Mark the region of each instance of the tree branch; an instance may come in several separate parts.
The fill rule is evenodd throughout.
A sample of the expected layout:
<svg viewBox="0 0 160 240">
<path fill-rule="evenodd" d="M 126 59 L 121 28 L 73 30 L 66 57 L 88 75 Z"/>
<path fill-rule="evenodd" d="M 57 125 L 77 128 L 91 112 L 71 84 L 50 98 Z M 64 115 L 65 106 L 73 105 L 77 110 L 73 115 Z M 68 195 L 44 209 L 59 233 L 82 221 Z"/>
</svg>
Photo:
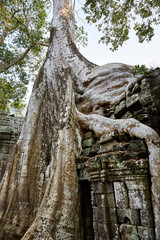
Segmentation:
<svg viewBox="0 0 160 240">
<path fill-rule="evenodd" d="M 13 30 L 13 27 L 10 26 L 9 28 L 9 23 L 5 24 L 7 23 L 3 22 L 4 27 L 3 28 L 3 34 L 1 38 L 0 39 L 0 45 L 1 47 L 5 39 L 8 34 L 8 30 L 7 32 L 6 27 L 10 30 L 9 31 Z"/>
<path fill-rule="evenodd" d="M 43 43 L 39 42 L 35 43 L 31 45 L 30 46 L 30 47 L 26 49 L 26 51 L 17 59 L 8 65 L 4 67 L 4 69 L 0 71 L 0 73 L 2 73 L 7 70 L 11 67 L 15 65 L 24 58 L 33 47 L 40 45 L 40 46 L 44 46 L 48 47 L 48 44 Z"/>
<path fill-rule="evenodd" d="M 5 29 L 4 27 L 2 38 L 1 36 L 0 41 L 0 45 L 1 47 L 8 33 Z"/>
</svg>

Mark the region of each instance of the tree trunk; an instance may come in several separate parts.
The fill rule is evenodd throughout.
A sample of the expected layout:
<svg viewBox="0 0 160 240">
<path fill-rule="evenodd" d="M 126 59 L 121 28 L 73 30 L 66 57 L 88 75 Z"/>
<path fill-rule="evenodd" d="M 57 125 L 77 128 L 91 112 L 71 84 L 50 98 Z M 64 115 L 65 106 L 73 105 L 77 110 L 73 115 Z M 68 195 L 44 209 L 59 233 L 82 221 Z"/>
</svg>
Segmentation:
<svg viewBox="0 0 160 240">
<path fill-rule="evenodd" d="M 99 136 L 114 129 L 120 131 L 125 131 L 132 135 L 145 139 L 150 151 L 150 166 L 153 183 L 152 188 L 155 213 L 160 215 L 160 199 L 157 186 L 159 183 L 159 171 L 157 167 L 159 155 L 159 150 L 158 146 L 159 138 L 155 131 L 133 119 L 123 120 L 116 120 L 108 119 L 102 116 L 101 107 L 106 104 L 110 107 L 114 105 L 123 95 L 127 86 L 137 80 L 132 71 L 131 67 L 121 64 L 110 64 L 100 67 L 96 66 L 85 59 L 79 52 L 74 43 L 74 17 L 70 0 L 54 0 L 54 9 L 50 41 L 48 52 L 44 63 L 40 70 L 34 85 L 22 131 L 16 147 L 13 159 L 11 159 L 0 186 L 0 239 L 6 240 L 29 239 L 50 239 L 59 240 L 63 239 L 72 240 L 80 239 L 79 220 L 79 208 L 78 179 L 76 169 L 75 158 L 80 154 L 81 148 L 81 129 L 86 128 L 91 129 Z M 158 218 L 155 222 L 155 226 L 159 225 Z"/>
</svg>

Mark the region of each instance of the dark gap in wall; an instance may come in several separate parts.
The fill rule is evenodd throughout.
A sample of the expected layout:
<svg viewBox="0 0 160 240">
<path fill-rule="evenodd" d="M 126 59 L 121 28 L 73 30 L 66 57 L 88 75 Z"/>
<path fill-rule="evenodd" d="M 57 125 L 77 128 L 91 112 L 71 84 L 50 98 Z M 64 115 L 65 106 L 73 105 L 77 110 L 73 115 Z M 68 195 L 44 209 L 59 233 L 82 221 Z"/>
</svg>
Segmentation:
<svg viewBox="0 0 160 240">
<path fill-rule="evenodd" d="M 93 222 L 93 215 L 91 201 L 91 188 L 90 183 L 86 180 L 84 180 L 79 182 L 80 186 L 80 191 L 81 209 L 81 240 L 94 240 Z"/>
</svg>

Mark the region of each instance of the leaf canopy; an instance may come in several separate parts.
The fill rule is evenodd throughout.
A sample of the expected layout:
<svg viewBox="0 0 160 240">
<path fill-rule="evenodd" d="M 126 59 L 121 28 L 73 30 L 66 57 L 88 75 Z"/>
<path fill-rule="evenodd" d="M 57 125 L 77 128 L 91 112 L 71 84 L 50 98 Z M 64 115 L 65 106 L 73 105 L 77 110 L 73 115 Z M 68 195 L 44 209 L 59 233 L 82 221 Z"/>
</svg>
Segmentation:
<svg viewBox="0 0 160 240">
<path fill-rule="evenodd" d="M 119 46 L 122 46 L 125 41 L 129 39 L 129 33 L 132 26 L 136 33 L 141 44 L 145 40 L 150 42 L 154 34 L 154 27 L 160 24 L 160 1 L 158 0 L 108 0 L 86 0 L 85 4 L 83 8 L 84 12 L 85 12 L 88 23 L 95 23 L 98 29 L 103 34 L 99 42 L 105 43 L 107 45 L 111 45 L 111 51 L 117 50 Z"/>
<path fill-rule="evenodd" d="M 32 78 L 35 71 L 39 66 L 42 56 L 42 52 L 45 45 L 47 46 L 48 41 L 49 23 L 48 16 L 48 12 L 50 8 L 50 0 L 0 0 L 0 110 L 4 110 L 11 111 L 11 109 L 20 109 L 24 106 L 22 98 L 26 95 L 28 81 Z"/>
</svg>

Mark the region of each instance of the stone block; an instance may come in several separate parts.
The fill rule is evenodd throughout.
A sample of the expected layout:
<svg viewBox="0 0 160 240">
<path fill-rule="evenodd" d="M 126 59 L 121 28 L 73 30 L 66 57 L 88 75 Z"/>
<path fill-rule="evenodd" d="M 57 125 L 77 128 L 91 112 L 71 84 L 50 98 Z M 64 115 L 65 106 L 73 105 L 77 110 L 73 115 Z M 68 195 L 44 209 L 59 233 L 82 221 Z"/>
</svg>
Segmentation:
<svg viewBox="0 0 160 240">
<path fill-rule="evenodd" d="M 90 131 L 86 133 L 83 135 L 83 140 L 85 140 L 91 138 L 95 138 L 95 135 L 93 131 Z"/>
<path fill-rule="evenodd" d="M 154 232 L 153 228 L 149 228 L 140 226 L 138 228 L 138 234 L 141 240 L 151 240 L 155 239 L 154 236 Z"/>
<path fill-rule="evenodd" d="M 98 207 L 96 206 L 92 206 L 93 220 L 94 223 L 97 223 L 97 215 Z"/>
<path fill-rule="evenodd" d="M 90 176 L 89 169 L 87 168 L 83 169 L 80 169 L 78 172 L 79 180 L 86 180 L 90 179 Z"/>
<path fill-rule="evenodd" d="M 91 159 L 90 163 L 89 161 L 90 172 L 99 171 L 100 173 L 100 160 L 95 159 Z"/>
<path fill-rule="evenodd" d="M 148 119 L 149 115 L 147 114 L 138 114 L 138 120 L 142 122 L 146 121 Z"/>
<path fill-rule="evenodd" d="M 106 224 L 106 217 L 105 208 L 99 207 L 98 206 L 97 215 L 97 221 L 100 223 Z"/>
<path fill-rule="evenodd" d="M 105 153 L 109 152 L 113 152 L 114 150 L 114 146 L 116 143 L 116 141 L 111 141 L 113 142 L 109 142 L 104 144 L 100 144 L 100 148 L 98 152 L 99 153 L 104 153 L 107 152 Z"/>
<path fill-rule="evenodd" d="M 147 78 L 143 78 L 145 79 L 142 79 L 141 84 L 141 89 L 143 90 L 151 88 L 150 87 L 149 80 Z"/>
<path fill-rule="evenodd" d="M 106 194 L 107 202 L 107 206 L 110 208 L 115 208 L 115 201 L 114 194 L 112 193 L 108 193 L 110 194 Z"/>
<path fill-rule="evenodd" d="M 98 225 L 97 221 L 93 221 L 93 225 L 94 233 L 96 233 L 98 236 Z"/>
<path fill-rule="evenodd" d="M 90 152 L 91 156 L 92 155 L 98 154 L 96 153 L 98 152 L 100 147 L 99 142 L 94 143 L 91 147 Z"/>
<path fill-rule="evenodd" d="M 105 191 L 108 195 L 108 193 L 113 193 L 113 186 L 112 182 L 108 183 L 109 182 L 105 183 Z"/>
<path fill-rule="evenodd" d="M 125 239 L 130 240 L 140 240 L 138 234 L 136 226 L 132 225 L 125 224 L 121 224 L 120 226 L 120 230 L 121 238 L 123 240 L 127 240 Z"/>
<path fill-rule="evenodd" d="M 128 192 L 129 198 L 129 202 L 130 208 L 137 209 L 150 209 L 150 192 L 145 190 L 129 190 Z"/>
<path fill-rule="evenodd" d="M 114 191 L 115 195 L 116 205 L 118 208 L 128 208 L 128 199 L 127 190 L 125 184 L 122 182 L 114 182 Z"/>
<path fill-rule="evenodd" d="M 126 180 L 125 182 L 128 190 L 133 190 L 131 191 L 136 190 L 147 190 L 149 189 L 149 185 L 148 180 L 147 178 L 142 178 L 144 179 L 139 180 L 141 179 L 138 179 L 134 181 L 128 181 Z"/>
<path fill-rule="evenodd" d="M 138 226 L 139 224 L 140 226 L 139 210 L 131 209 L 127 208 L 129 209 L 119 209 L 118 207 L 117 212 L 119 221 L 122 225 L 122 223 L 126 223 Z"/>
<path fill-rule="evenodd" d="M 0 132 L 0 139 L 3 140 L 11 140 L 11 134 L 10 133 Z"/>
<path fill-rule="evenodd" d="M 132 118 L 133 116 L 131 112 L 129 111 L 127 111 L 121 118 L 123 119 Z"/>
<path fill-rule="evenodd" d="M 134 152 L 125 152 L 122 156 L 122 160 L 127 160 L 134 159 L 138 159 L 138 153 Z"/>
<path fill-rule="evenodd" d="M 90 139 L 83 140 L 82 143 L 82 147 L 85 148 L 91 147 L 93 144 L 94 142 L 95 144 L 95 140 L 92 138 L 88 138 Z"/>
<path fill-rule="evenodd" d="M 144 209 L 146 210 L 140 210 L 141 225 L 144 227 L 147 227 L 152 228 L 153 226 L 153 215 L 151 209 L 146 209 L 148 210 Z"/>
<path fill-rule="evenodd" d="M 122 158 L 122 154 L 118 152 L 119 153 L 109 153 L 105 155 L 102 156 L 101 159 L 102 164 L 105 162 L 109 163 L 107 164 L 111 163 L 120 162 Z"/>
<path fill-rule="evenodd" d="M 126 101 L 126 107 L 129 108 L 134 105 L 138 102 L 139 102 L 139 94 L 133 94 L 133 95 L 129 97 L 130 96 L 127 96 Z"/>
<path fill-rule="evenodd" d="M 130 135 L 124 132 L 120 133 L 119 132 L 119 137 L 120 141 L 125 142 L 127 142 L 128 143 L 131 139 Z"/>
<path fill-rule="evenodd" d="M 117 225 L 118 224 L 117 209 L 115 208 L 108 208 L 110 209 L 106 209 L 107 212 L 107 216 L 109 216 L 109 222 L 113 224 L 113 225 Z"/>
<path fill-rule="evenodd" d="M 121 116 L 123 116 L 127 110 L 126 105 L 126 103 L 124 99 L 123 101 L 121 101 L 117 106 L 116 104 L 115 111 L 114 113 L 116 118 L 121 118 Z"/>
<path fill-rule="evenodd" d="M 90 154 L 90 148 L 86 148 L 82 150 L 82 155 L 87 156 L 91 155 Z"/>
<path fill-rule="evenodd" d="M 156 227 L 155 230 L 155 235 L 156 239 L 160 239 L 160 227 Z"/>
<path fill-rule="evenodd" d="M 100 194 L 105 193 L 105 187 L 103 183 L 99 182 L 93 182 L 95 183 L 91 183 L 91 188 L 94 192 L 95 194 L 100 193 Z"/>
<path fill-rule="evenodd" d="M 10 146 L 8 145 L 3 145 L 1 149 L 1 151 L 5 154 L 9 153 Z"/>
<path fill-rule="evenodd" d="M 110 234 L 111 238 L 108 239 L 115 239 L 113 238 L 118 239 L 120 238 L 119 228 L 119 225 L 117 224 L 112 224 L 111 222 L 111 225 L 109 229 Z"/>
<path fill-rule="evenodd" d="M 94 197 L 95 201 L 94 201 L 97 207 L 98 205 L 99 207 L 102 206 L 103 202 L 102 195 L 101 193 L 99 194 L 94 194 Z"/>
<path fill-rule="evenodd" d="M 152 98 L 149 90 L 147 89 L 146 89 L 142 91 L 140 95 L 139 100 L 142 105 L 143 106 L 147 106 L 145 105 L 151 104 L 152 100 Z"/>
<path fill-rule="evenodd" d="M 147 151 L 147 146 L 143 140 L 139 139 L 135 140 L 131 140 L 129 143 L 128 150 L 131 151 L 138 152 L 143 151 Z"/>
<path fill-rule="evenodd" d="M 104 144 L 109 142 L 112 141 L 113 141 L 115 133 L 114 131 L 110 132 L 109 132 L 105 134 L 100 137 L 100 144 Z"/>
<path fill-rule="evenodd" d="M 139 84 L 137 82 L 132 89 L 131 92 L 131 94 L 139 93 L 141 90 L 141 88 Z"/>
<path fill-rule="evenodd" d="M 100 223 L 98 223 L 98 232 L 99 234 L 97 235 L 105 237 L 106 240 L 108 236 L 106 224 Z"/>
</svg>

